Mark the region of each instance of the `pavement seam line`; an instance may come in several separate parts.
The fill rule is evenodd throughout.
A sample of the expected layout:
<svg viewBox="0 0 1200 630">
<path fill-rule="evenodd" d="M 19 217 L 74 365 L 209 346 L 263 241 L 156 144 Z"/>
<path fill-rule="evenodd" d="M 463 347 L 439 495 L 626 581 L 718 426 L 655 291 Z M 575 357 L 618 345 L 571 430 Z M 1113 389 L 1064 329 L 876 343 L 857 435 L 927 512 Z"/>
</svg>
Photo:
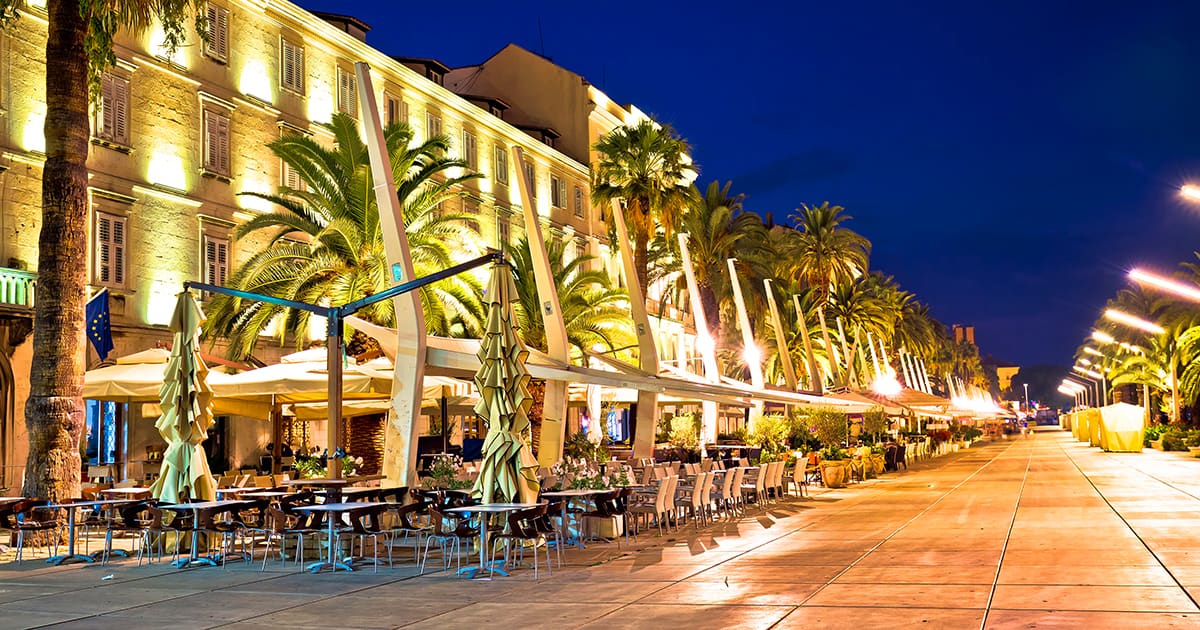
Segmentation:
<svg viewBox="0 0 1200 630">
<path fill-rule="evenodd" d="M 1034 450 L 1040 447 L 1040 443 L 1029 450 L 1020 486 L 1017 491 L 1012 513 L 1000 555 L 997 563 L 995 575 L 989 591 L 988 599 L 985 604 L 984 612 L 980 625 L 980 630 L 985 630 L 995 596 L 1008 547 L 1013 535 L 1013 531 L 1028 478 L 1031 465 L 1033 458 Z M 1006 453 L 1016 445 L 1012 444 L 1003 452 Z"/>
<path fill-rule="evenodd" d="M 1067 449 L 1062 447 L 1061 442 L 1059 446 L 1067 458 L 1080 474 L 1084 476 L 1088 483 L 1096 493 L 1137 539 L 1169 576 L 1176 585 L 1194 606 L 1200 612 L 1200 603 L 1183 584 L 1154 550 L 1142 537 L 1136 529 L 1102 492 L 1092 479 L 1083 469 Z M 1132 470 L 1166 486 L 1174 488 L 1168 484 L 1134 467 L 1128 466 Z M 1195 612 L 1185 614 L 1194 614 Z"/>
<path fill-rule="evenodd" d="M 995 455 L 969 475 L 943 493 L 919 512 L 910 518 L 881 540 L 863 553 L 857 558 L 806 597 L 790 612 L 769 628 L 774 628 L 797 609 L 804 606 L 812 599 L 857 565 L 870 554 L 875 552 L 880 547 L 893 538 L 917 519 L 921 517 L 955 491 L 979 474 L 996 460 Z M 958 463 L 962 457 L 952 462 L 944 462 L 939 470 L 949 465 Z"/>
</svg>

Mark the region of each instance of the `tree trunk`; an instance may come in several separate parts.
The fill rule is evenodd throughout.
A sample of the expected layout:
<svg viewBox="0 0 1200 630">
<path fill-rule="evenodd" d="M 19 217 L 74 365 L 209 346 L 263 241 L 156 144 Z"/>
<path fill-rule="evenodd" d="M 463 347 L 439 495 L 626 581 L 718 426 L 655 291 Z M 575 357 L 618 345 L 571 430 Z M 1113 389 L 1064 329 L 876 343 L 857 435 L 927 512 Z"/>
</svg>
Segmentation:
<svg viewBox="0 0 1200 630">
<path fill-rule="evenodd" d="M 81 15 L 79 0 L 50 0 L 48 7 L 48 38 L 46 46 L 46 115 L 44 129 L 46 153 L 42 182 L 42 224 L 39 238 L 38 285 L 29 393 L 25 413 L 30 442 L 23 493 L 27 496 L 58 500 L 78 496 L 81 470 L 79 447 L 85 424 L 82 390 L 85 365 L 84 339 L 85 323 L 88 204 L 86 164 L 89 146 L 88 91 L 88 59 L 83 45 L 88 21 Z"/>
<path fill-rule="evenodd" d="M 546 381 L 541 379 L 530 379 L 527 390 L 533 402 L 527 415 L 530 422 L 530 443 L 532 454 L 536 457 L 540 450 L 540 441 L 542 429 Z"/>
<path fill-rule="evenodd" d="M 721 328 L 721 324 L 718 300 L 712 286 L 706 282 L 698 282 L 698 290 L 700 303 L 704 311 L 709 333 L 713 340 L 718 340 L 722 338 L 720 334 Z"/>
</svg>

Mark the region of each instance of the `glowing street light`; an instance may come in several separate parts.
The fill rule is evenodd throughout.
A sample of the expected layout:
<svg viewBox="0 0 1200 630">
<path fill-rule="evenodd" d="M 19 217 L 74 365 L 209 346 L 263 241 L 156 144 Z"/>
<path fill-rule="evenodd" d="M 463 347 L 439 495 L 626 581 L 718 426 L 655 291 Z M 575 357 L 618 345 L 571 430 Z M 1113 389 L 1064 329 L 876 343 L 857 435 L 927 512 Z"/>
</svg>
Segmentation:
<svg viewBox="0 0 1200 630">
<path fill-rule="evenodd" d="M 1199 187 L 1190 184 L 1181 186 L 1180 191 L 1181 196 L 1191 201 L 1200 201 L 1200 187 Z"/>
<path fill-rule="evenodd" d="M 1125 312 L 1114 309 L 1106 309 L 1104 315 L 1107 319 L 1153 334 L 1158 335 L 1165 334 L 1166 330 L 1153 322 L 1138 317 Z"/>
<path fill-rule="evenodd" d="M 1091 334 L 1091 338 L 1102 343 L 1109 343 L 1107 344 L 1117 343 L 1116 339 L 1110 335 L 1102 331 L 1097 330 L 1093 330 Z"/>
<path fill-rule="evenodd" d="M 1148 285 L 1191 301 L 1200 302 L 1200 288 L 1195 285 L 1180 282 L 1154 274 L 1138 269 L 1134 269 L 1129 272 L 1129 278 L 1139 283 Z"/>
<path fill-rule="evenodd" d="M 1102 379 L 1103 375 L 1100 373 L 1093 370 L 1077 365 L 1072 367 L 1072 369 L 1077 372 L 1084 375 L 1094 379 Z"/>
<path fill-rule="evenodd" d="M 1080 358 L 1079 360 L 1078 358 L 1078 363 L 1084 366 L 1088 366 L 1090 367 L 1093 363 L 1093 362 L 1085 358 Z"/>
<path fill-rule="evenodd" d="M 1087 354 L 1089 354 L 1098 357 L 1104 358 L 1106 356 L 1102 352 L 1090 347 L 1084 347 L 1082 351 Z"/>
</svg>

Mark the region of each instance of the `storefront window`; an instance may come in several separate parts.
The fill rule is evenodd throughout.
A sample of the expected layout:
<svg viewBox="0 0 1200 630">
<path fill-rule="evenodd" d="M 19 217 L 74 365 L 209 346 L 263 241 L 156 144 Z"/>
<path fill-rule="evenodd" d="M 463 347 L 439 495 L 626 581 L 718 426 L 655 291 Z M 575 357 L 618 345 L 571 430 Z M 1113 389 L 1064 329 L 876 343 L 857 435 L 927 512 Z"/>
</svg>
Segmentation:
<svg viewBox="0 0 1200 630">
<path fill-rule="evenodd" d="M 123 405 L 108 401 L 86 400 L 86 409 L 87 433 L 85 440 L 86 446 L 84 457 L 89 465 L 99 465 L 117 463 L 119 451 L 120 437 L 123 427 L 121 420 Z"/>
</svg>

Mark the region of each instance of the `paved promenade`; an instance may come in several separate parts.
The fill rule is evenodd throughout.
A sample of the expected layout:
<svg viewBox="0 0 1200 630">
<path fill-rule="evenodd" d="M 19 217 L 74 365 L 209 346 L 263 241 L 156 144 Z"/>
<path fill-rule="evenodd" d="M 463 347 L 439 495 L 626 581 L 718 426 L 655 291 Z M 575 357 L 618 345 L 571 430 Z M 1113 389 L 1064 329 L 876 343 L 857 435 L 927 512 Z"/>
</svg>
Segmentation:
<svg viewBox="0 0 1200 630">
<path fill-rule="evenodd" d="M 568 565 L 535 584 L 529 570 L 490 582 L 469 582 L 443 574 L 416 576 L 410 563 L 382 573 L 296 574 L 273 564 L 265 574 L 244 566 L 178 571 L 163 565 L 137 568 L 126 562 L 105 566 L 47 567 L 42 561 L 0 566 L 0 629 L 51 626 L 57 628 L 380 628 L 575 628 L 889 628 L 1200 628 L 1200 461 L 1165 453 L 1106 454 L 1073 441 L 1068 434 L 1052 430 L 1032 438 L 988 443 L 850 488 L 816 492 L 813 499 L 787 500 L 697 533 L 691 527 L 662 538 L 646 533 L 633 549 L 604 546 L 569 552 Z"/>
</svg>

